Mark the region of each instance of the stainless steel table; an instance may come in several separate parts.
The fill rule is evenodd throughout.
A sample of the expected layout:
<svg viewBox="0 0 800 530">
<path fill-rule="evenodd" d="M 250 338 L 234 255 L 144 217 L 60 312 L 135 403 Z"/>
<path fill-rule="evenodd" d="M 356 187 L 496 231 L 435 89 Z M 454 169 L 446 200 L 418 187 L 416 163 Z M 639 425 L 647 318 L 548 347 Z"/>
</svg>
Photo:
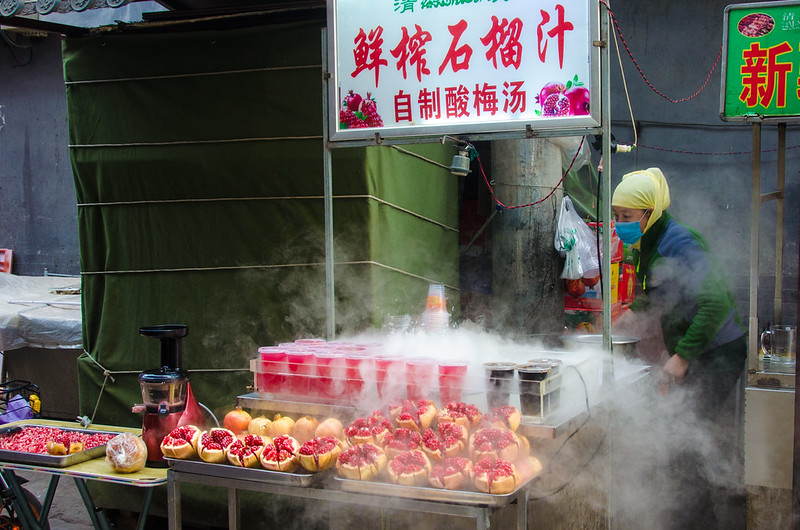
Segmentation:
<svg viewBox="0 0 800 530">
<path fill-rule="evenodd" d="M 345 491 L 338 482 L 331 476 L 310 486 L 296 486 L 266 482 L 258 480 L 237 478 L 234 471 L 227 473 L 206 473 L 182 471 L 171 467 L 167 474 L 167 494 L 169 529 L 178 530 L 182 527 L 180 487 L 182 483 L 190 483 L 223 487 L 228 489 L 228 528 L 240 529 L 240 515 L 239 492 L 243 490 L 309 499 L 314 499 L 334 504 L 345 504 L 367 506 L 380 506 L 383 519 L 383 510 L 404 510 L 454 516 L 475 519 L 477 530 L 490 529 L 491 513 L 515 503 L 516 515 L 516 530 L 527 529 L 527 510 L 528 492 L 526 484 L 512 494 L 503 496 L 484 495 L 485 501 L 481 501 L 481 494 L 474 494 L 470 504 L 446 500 L 447 493 L 442 490 L 441 496 L 425 499 L 418 499 L 378 494 L 368 494 L 361 492 Z"/>
</svg>

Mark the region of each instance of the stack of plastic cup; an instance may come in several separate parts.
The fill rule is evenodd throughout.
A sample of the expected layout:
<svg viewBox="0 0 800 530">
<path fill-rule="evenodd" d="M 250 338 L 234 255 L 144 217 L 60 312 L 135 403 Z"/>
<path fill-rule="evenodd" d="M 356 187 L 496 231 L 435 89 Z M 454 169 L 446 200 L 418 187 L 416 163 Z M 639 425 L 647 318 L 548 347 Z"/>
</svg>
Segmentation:
<svg viewBox="0 0 800 530">
<path fill-rule="evenodd" d="M 434 331 L 446 329 L 449 325 L 449 314 L 447 311 L 445 289 L 444 285 L 440 284 L 431 284 L 429 287 L 427 300 L 425 309 L 422 316 L 422 324 L 425 329 L 430 331 Z"/>
</svg>

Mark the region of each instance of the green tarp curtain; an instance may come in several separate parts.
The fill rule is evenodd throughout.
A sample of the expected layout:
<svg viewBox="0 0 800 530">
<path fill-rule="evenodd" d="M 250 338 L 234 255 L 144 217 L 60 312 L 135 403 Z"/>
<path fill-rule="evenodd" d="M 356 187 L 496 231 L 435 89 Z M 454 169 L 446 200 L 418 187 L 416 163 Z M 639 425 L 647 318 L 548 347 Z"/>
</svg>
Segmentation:
<svg viewBox="0 0 800 530">
<path fill-rule="evenodd" d="M 64 40 L 63 52 L 68 104 L 70 150 L 77 196 L 82 279 L 84 355 L 79 361 L 80 411 L 103 423 L 137 425 L 142 419 L 130 413 L 131 405 L 141 401 L 136 372 L 159 365 L 159 346 L 155 340 L 138 336 L 140 326 L 171 323 L 187 324 L 191 330 L 184 342 L 184 362 L 197 397 L 219 413 L 230 408 L 253 380 L 248 368 L 258 346 L 326 333 L 323 173 L 321 28 L 315 22 L 230 30 L 151 34 L 112 34 Z M 386 315 L 422 312 L 429 281 L 458 287 L 458 180 L 440 167 L 388 146 L 333 149 L 334 236 L 336 321 L 341 334 L 381 325 Z M 448 146 L 429 144 L 405 147 L 429 159 L 448 164 L 454 150 Z"/>
</svg>

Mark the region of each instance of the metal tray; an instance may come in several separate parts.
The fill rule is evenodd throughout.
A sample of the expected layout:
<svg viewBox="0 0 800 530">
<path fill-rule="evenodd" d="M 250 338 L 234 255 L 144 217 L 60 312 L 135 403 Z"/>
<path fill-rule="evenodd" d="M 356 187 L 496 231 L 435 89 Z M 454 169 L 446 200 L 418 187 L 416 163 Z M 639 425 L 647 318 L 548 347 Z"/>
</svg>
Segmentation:
<svg viewBox="0 0 800 530">
<path fill-rule="evenodd" d="M 520 490 L 526 487 L 530 480 L 525 482 L 508 494 L 492 494 L 473 491 L 451 490 L 428 487 L 405 486 L 381 482 L 362 481 L 346 479 L 336 476 L 334 480 L 339 484 L 342 490 L 356 493 L 380 495 L 427 501 L 445 502 L 484 507 L 502 507 L 512 502 Z"/>
<path fill-rule="evenodd" d="M 57 455 L 30 453 L 22 451 L 0 450 L 0 462 L 6 462 L 53 467 L 66 467 L 106 455 L 106 445 L 104 444 L 87 450 L 67 455 Z M 27 428 L 54 428 L 66 432 L 77 432 L 87 434 L 107 434 L 117 436 L 119 432 L 51 426 L 38 424 L 16 424 L 12 426 L 0 428 L 0 436 Z"/>
<path fill-rule="evenodd" d="M 308 487 L 329 476 L 328 470 L 316 473 L 303 472 L 299 473 L 289 473 L 257 468 L 247 468 L 226 464 L 209 463 L 202 461 L 165 458 L 171 469 L 175 471 L 216 477 L 226 479 L 255 481 L 281 485 L 304 487 Z"/>
</svg>

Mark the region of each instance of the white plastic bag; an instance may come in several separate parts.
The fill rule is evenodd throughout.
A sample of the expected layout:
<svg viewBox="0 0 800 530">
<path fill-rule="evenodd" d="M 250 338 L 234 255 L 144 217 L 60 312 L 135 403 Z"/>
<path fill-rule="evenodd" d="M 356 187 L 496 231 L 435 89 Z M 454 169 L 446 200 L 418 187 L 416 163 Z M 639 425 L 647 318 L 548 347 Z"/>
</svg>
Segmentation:
<svg viewBox="0 0 800 530">
<path fill-rule="evenodd" d="M 566 258 L 561 278 L 570 279 L 579 279 L 585 276 L 593 277 L 598 275 L 599 267 L 597 256 L 597 247 L 594 233 L 575 211 L 574 207 L 570 198 L 565 196 L 562 200 L 554 241 L 555 249 L 562 253 Z"/>
</svg>

